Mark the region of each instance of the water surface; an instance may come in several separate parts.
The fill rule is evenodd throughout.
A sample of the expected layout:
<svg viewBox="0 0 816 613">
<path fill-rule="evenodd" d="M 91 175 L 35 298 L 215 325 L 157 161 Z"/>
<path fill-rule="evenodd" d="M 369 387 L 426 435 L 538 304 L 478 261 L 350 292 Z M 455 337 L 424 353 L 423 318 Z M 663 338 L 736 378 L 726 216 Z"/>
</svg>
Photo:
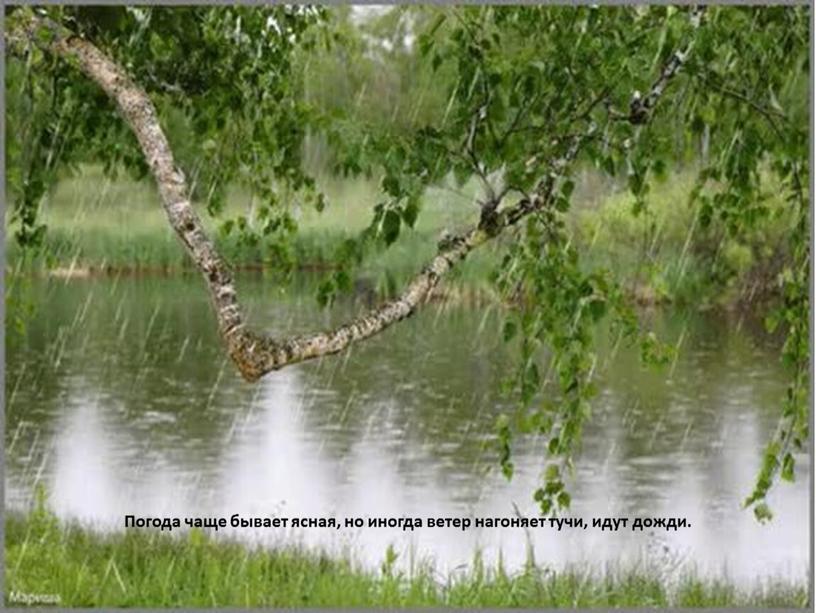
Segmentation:
<svg viewBox="0 0 816 613">
<path fill-rule="evenodd" d="M 498 390 L 512 371 L 513 348 L 500 340 L 501 316 L 493 309 L 437 304 L 345 354 L 283 369 L 252 385 L 241 381 L 221 349 L 202 282 L 193 275 L 173 278 L 107 278 L 33 281 L 27 295 L 35 309 L 23 333 L 7 333 L 6 418 L 6 505 L 15 509 L 29 506 L 34 483 L 44 482 L 57 515 L 89 522 L 102 529 L 123 529 L 124 516 L 246 516 L 417 517 L 534 515 L 531 496 L 544 463 L 540 441 L 521 440 L 516 449 L 516 476 L 508 483 L 498 470 L 492 433 L 496 417 L 515 405 Z M 598 364 L 599 390 L 571 484 L 572 514 L 578 517 L 686 517 L 692 528 L 670 533 L 498 529 L 460 530 L 240 530 L 235 537 L 274 544 L 295 541 L 352 554 L 364 564 L 380 564 L 390 543 L 399 554 L 399 563 L 432 559 L 442 571 L 465 566 L 479 549 L 488 561 L 500 555 L 510 569 L 523 565 L 530 544 L 537 563 L 548 564 L 639 562 L 672 576 L 691 568 L 741 581 L 773 576 L 804 581 L 808 566 L 808 476 L 806 458 L 800 458 L 797 483 L 775 488 L 770 498 L 776 520 L 762 527 L 741 506 L 757 470 L 762 447 L 774 428 L 786 377 L 779 360 L 779 345 L 743 318 L 653 313 L 646 318 L 663 337 L 679 343 L 678 358 L 669 370 L 657 373 L 642 369 L 635 352 L 601 335 Z M 317 309 L 311 288 L 283 290 L 271 280 L 251 275 L 240 282 L 255 325 L 283 334 L 329 326 L 361 307 L 349 301 L 327 314 Z"/>
</svg>

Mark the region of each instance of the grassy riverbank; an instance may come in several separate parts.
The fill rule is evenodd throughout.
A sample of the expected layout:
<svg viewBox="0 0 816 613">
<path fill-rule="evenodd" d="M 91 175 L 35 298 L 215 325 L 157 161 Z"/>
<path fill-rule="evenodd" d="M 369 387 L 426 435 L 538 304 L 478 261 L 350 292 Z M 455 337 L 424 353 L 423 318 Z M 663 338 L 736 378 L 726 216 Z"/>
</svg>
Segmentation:
<svg viewBox="0 0 816 613">
<path fill-rule="evenodd" d="M 519 573 L 508 573 L 499 568 L 488 569 L 477 563 L 467 573 L 442 577 L 427 565 L 419 565 L 410 573 L 401 573 L 385 562 L 379 572 L 363 570 L 349 560 L 337 560 L 295 548 L 271 551 L 220 540 L 216 541 L 195 530 L 181 536 L 143 531 L 101 535 L 75 524 L 61 524 L 46 511 L 38 510 L 28 516 L 6 515 L 6 603 L 12 592 L 19 594 L 59 595 L 61 606 L 100 607 L 243 606 L 367 606 L 392 607 L 443 606 L 466 607 L 719 607 L 723 606 L 806 607 L 807 585 L 771 581 L 748 591 L 722 581 L 686 575 L 668 583 L 649 569 L 610 569 L 603 573 L 588 574 L 577 567 L 558 573 L 533 566 Z"/>
<path fill-rule="evenodd" d="M 782 202 L 770 197 L 766 203 L 772 213 L 753 231 L 732 238 L 721 228 L 704 230 L 697 224 L 698 208 L 688 206 L 688 197 L 693 185 L 693 173 L 684 170 L 653 184 L 646 211 L 632 215 L 633 197 L 624 189 L 590 172 L 580 174 L 569 220 L 575 241 L 587 266 L 611 269 L 638 301 L 649 304 L 670 301 L 702 308 L 748 302 L 766 298 L 776 288 L 776 275 L 785 259 L 791 220 Z M 65 274 L 173 272 L 190 268 L 190 263 L 166 221 L 152 183 L 120 179 L 111 183 L 96 167 L 86 167 L 79 175 L 61 180 L 42 205 L 41 220 L 48 226 L 44 255 L 24 266 Z M 398 241 L 389 249 L 371 253 L 356 274 L 366 278 L 382 295 L 418 271 L 433 254 L 442 231 L 456 233 L 477 219 L 477 186 L 474 181 L 462 188 L 444 184 L 426 191 L 416 228 L 403 230 Z M 358 234 L 370 222 L 372 208 L 382 197 L 375 179 L 341 179 L 324 177 L 319 183 L 329 202 L 322 214 L 311 208 L 295 209 L 299 230 L 290 246 L 290 255 L 297 268 L 320 271 L 332 268 L 343 241 Z M 229 205 L 218 221 L 201 211 L 224 256 L 236 267 L 274 269 L 281 259 L 260 245 L 247 245 L 233 232 L 228 236 L 216 230 L 224 220 L 244 215 L 252 223 L 252 199 L 247 192 L 234 188 L 228 196 Z M 498 258 L 492 256 L 509 237 L 505 237 L 471 255 L 445 286 L 486 289 Z M 6 255 L 10 270 L 23 267 L 19 247 L 11 240 Z"/>
<path fill-rule="evenodd" d="M 190 262 L 169 226 L 152 183 L 121 178 L 111 182 L 97 167 L 86 167 L 80 174 L 61 180 L 44 200 L 41 209 L 41 221 L 47 225 L 44 251 L 51 261 L 43 259 L 37 263 L 61 267 L 138 270 L 190 268 Z M 336 251 L 345 239 L 357 236 L 370 222 L 374 205 L 382 200 L 376 180 L 322 178 L 320 187 L 327 197 L 327 206 L 321 213 L 310 207 L 294 206 L 292 212 L 300 228 L 291 247 L 298 266 L 308 269 L 331 266 L 336 259 Z M 424 210 L 413 230 L 403 229 L 399 242 L 369 263 L 378 268 L 405 268 L 423 261 L 435 251 L 435 245 L 442 227 L 453 231 L 466 225 L 476 212 L 473 197 L 475 186 L 467 186 L 462 190 L 452 191 L 446 188 L 429 190 L 423 203 Z M 262 244 L 252 245 L 240 240 L 236 230 L 227 235 L 218 231 L 224 221 L 243 216 L 251 227 L 259 223 L 254 219 L 252 195 L 243 188 L 229 189 L 226 208 L 217 219 L 208 214 L 203 205 L 197 207 L 205 225 L 229 261 L 236 266 L 258 266 L 273 267 L 280 263 Z M 12 265 L 19 262 L 21 254 L 18 246 L 12 242 L 7 253 Z"/>
</svg>

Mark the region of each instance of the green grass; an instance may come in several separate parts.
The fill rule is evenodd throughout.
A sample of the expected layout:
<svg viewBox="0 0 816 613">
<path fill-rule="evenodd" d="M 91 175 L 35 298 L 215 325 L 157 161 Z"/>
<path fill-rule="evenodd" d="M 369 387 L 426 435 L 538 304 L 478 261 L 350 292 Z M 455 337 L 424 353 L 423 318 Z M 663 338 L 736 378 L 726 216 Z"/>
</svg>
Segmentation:
<svg viewBox="0 0 816 613">
<path fill-rule="evenodd" d="M 687 203 L 694 175 L 689 171 L 681 171 L 653 183 L 646 212 L 632 215 L 632 197 L 618 186 L 590 172 L 581 173 L 568 223 L 586 266 L 610 269 L 636 297 L 647 303 L 673 301 L 705 308 L 765 295 L 776 287 L 776 275 L 785 259 L 791 216 L 784 214 L 782 199 L 768 199 L 774 214 L 751 233 L 738 239 L 726 236 L 721 230 L 702 230 L 695 220 L 698 211 Z M 86 167 L 76 176 L 62 179 L 42 204 L 41 220 L 48 225 L 45 251 L 51 268 L 123 271 L 172 271 L 192 266 L 166 221 L 153 184 L 124 179 L 108 180 L 97 167 Z M 429 189 L 422 200 L 422 212 L 414 229 L 405 229 L 392 247 L 370 254 L 356 274 L 366 277 L 382 290 L 400 285 L 430 259 L 443 230 L 454 233 L 474 223 L 477 217 L 475 181 L 458 189 L 449 184 Z M 291 256 L 301 269 L 330 269 L 341 244 L 370 224 L 373 206 L 382 199 L 376 179 L 342 179 L 323 177 L 317 182 L 328 198 L 328 206 L 321 214 L 309 207 L 292 206 L 300 227 L 291 246 Z M 227 209 L 219 220 L 212 219 L 201 206 L 201 215 L 228 261 L 237 266 L 274 267 L 279 262 L 261 247 L 244 245 L 234 234 L 226 236 L 216 231 L 223 219 L 244 215 L 251 218 L 252 200 L 248 192 L 237 188 L 229 192 Z M 487 289 L 491 272 L 499 260 L 494 253 L 511 238 L 505 236 L 474 253 L 456 271 L 450 287 Z M 12 269 L 22 265 L 21 253 L 14 241 L 10 241 L 6 257 Z M 39 258 L 33 265 L 40 268 L 45 262 Z"/>
<path fill-rule="evenodd" d="M 654 572 L 644 568 L 608 569 L 592 573 L 575 567 L 558 573 L 531 564 L 522 572 L 510 573 L 499 567 L 488 569 L 476 555 L 470 570 L 442 578 L 429 564 L 414 564 L 410 573 L 395 570 L 393 551 L 384 552 L 384 561 L 379 571 L 364 570 L 348 558 L 339 559 L 289 546 L 271 550 L 208 537 L 198 530 L 177 534 L 138 530 L 103 535 L 76 524 L 61 524 L 49 513 L 40 509 L 30 515 L 6 514 L 6 602 L 11 592 L 58 595 L 62 606 L 103 607 L 240 606 L 348 606 L 407 607 L 430 606 L 475 607 L 711 607 L 726 606 L 807 607 L 807 588 L 804 584 L 770 581 L 746 591 L 725 581 L 701 578 L 690 573 L 678 578 L 670 589 Z"/>
<path fill-rule="evenodd" d="M 14 240 L 9 241 L 7 261 L 12 271 L 23 267 L 105 271 L 172 271 L 191 268 L 191 263 L 168 224 L 152 183 L 121 178 L 110 182 L 97 167 L 86 167 L 78 175 L 61 179 L 41 205 L 40 220 L 47 225 L 44 254 L 33 262 L 23 262 L 22 252 Z M 368 179 L 337 179 L 325 177 L 318 180 L 329 204 L 321 214 L 310 207 L 293 206 L 299 228 L 291 248 L 294 261 L 305 270 L 331 268 L 344 239 L 357 236 L 371 222 L 373 206 L 381 199 L 377 181 Z M 423 211 L 414 229 L 404 228 L 396 244 L 367 258 L 358 273 L 380 282 L 387 276 L 393 281 L 399 282 L 416 273 L 435 252 L 442 229 L 454 232 L 467 226 L 478 213 L 473 201 L 474 185 L 469 185 L 461 190 L 444 187 L 429 190 L 422 203 Z M 230 190 L 227 207 L 218 219 L 212 218 L 202 205 L 196 205 L 204 223 L 228 261 L 238 267 L 274 267 L 280 263 L 261 246 L 249 246 L 239 241 L 236 232 L 226 236 L 218 230 L 223 221 L 240 215 L 251 217 L 252 199 L 247 191 L 236 188 Z M 457 278 L 484 281 L 489 255 L 483 252 L 475 255 L 457 271 Z"/>
<path fill-rule="evenodd" d="M 86 167 L 80 174 L 60 180 L 41 205 L 40 220 L 47 225 L 47 250 L 61 266 L 73 261 L 82 266 L 183 266 L 188 264 L 181 247 L 168 224 L 153 184 L 147 181 L 139 182 L 121 177 L 114 181 L 107 179 L 98 167 Z M 322 178 L 318 182 L 328 199 L 328 207 L 319 214 L 314 208 L 293 204 L 292 211 L 300 226 L 294 249 L 307 265 L 333 260 L 334 250 L 344 238 L 357 235 L 370 223 L 373 206 L 382 199 L 376 180 Z M 473 186 L 467 186 L 458 194 L 444 188 L 429 190 L 423 202 L 423 212 L 414 230 L 405 230 L 401 238 L 409 249 L 420 247 L 423 252 L 415 257 L 433 252 L 439 232 L 445 227 L 452 231 L 467 224 L 478 211 L 472 203 Z M 240 215 L 251 217 L 253 205 L 250 193 L 240 188 L 229 189 L 226 209 L 217 220 L 210 216 L 203 205 L 196 205 L 207 229 L 217 238 L 225 252 L 239 263 L 263 262 L 262 249 L 242 247 L 234 237 L 224 237 L 216 231 L 222 221 Z M 18 246 L 10 244 L 9 258 L 19 257 Z"/>
</svg>

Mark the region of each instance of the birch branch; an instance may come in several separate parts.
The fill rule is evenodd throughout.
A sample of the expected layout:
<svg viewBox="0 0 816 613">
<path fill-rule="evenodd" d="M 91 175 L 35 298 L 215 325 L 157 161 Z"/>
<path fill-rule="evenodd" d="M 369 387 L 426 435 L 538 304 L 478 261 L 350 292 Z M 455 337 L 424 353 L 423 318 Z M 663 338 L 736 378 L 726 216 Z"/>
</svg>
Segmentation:
<svg viewBox="0 0 816 613">
<path fill-rule="evenodd" d="M 247 381 L 255 381 L 265 374 L 291 364 L 340 352 L 353 343 L 370 337 L 413 314 L 426 300 L 443 277 L 472 251 L 530 214 L 547 206 L 552 200 L 559 179 L 576 156 L 584 139 L 595 129 L 592 124 L 586 135 L 574 137 L 564 155 L 550 164 L 551 171 L 539 183 L 531 196 L 491 217 L 491 223 L 481 223 L 440 245 L 437 254 L 407 285 L 401 295 L 332 330 L 311 334 L 278 339 L 249 329 L 239 301 L 230 269 L 207 234 L 190 200 L 188 186 L 183 173 L 177 165 L 153 104 L 146 92 L 133 81 L 123 68 L 93 44 L 48 18 L 30 14 L 18 21 L 9 33 L 7 41 L 13 52 L 22 53 L 28 45 L 34 44 L 74 64 L 88 77 L 100 86 L 116 104 L 121 114 L 136 136 L 157 185 L 168 221 L 206 281 L 222 339 L 232 360 Z M 647 98 L 647 111 L 652 109 L 679 67 L 683 56 L 674 54 Z"/>
</svg>

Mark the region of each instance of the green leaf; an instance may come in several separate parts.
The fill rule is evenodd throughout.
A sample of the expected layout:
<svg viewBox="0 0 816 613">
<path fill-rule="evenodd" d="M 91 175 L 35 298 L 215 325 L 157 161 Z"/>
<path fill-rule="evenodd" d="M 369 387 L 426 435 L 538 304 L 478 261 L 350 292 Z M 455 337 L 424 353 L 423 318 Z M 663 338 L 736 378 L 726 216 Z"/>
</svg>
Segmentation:
<svg viewBox="0 0 816 613">
<path fill-rule="evenodd" d="M 409 198 L 402 210 L 402 219 L 408 227 L 413 229 L 420 210 L 419 199 L 417 198 Z"/>
<path fill-rule="evenodd" d="M 502 335 L 505 342 L 509 341 L 516 336 L 517 330 L 517 325 L 515 321 L 509 319 L 504 322 Z"/>
<path fill-rule="evenodd" d="M 607 308 L 607 304 L 605 300 L 601 299 L 594 299 L 589 301 L 588 306 L 587 304 L 592 319 L 596 322 L 603 318 L 606 312 Z"/>
<path fill-rule="evenodd" d="M 765 502 L 758 504 L 754 507 L 754 514 L 757 520 L 761 523 L 765 523 L 773 518 L 773 514 L 770 508 Z"/>
<path fill-rule="evenodd" d="M 780 322 L 780 314 L 778 310 L 774 310 L 766 316 L 765 321 L 765 328 L 769 333 L 773 333 L 777 328 Z"/>
<path fill-rule="evenodd" d="M 437 71 L 442 62 L 442 55 L 437 52 L 436 51 L 433 55 L 432 60 L 432 69 L 435 73 Z"/>
<path fill-rule="evenodd" d="M 554 205 L 557 210 L 561 212 L 565 212 L 569 210 L 570 206 L 570 203 L 568 199 L 562 196 L 555 199 Z"/>
<path fill-rule="evenodd" d="M 344 270 L 337 270 L 334 275 L 334 283 L 336 287 L 339 291 L 349 291 L 352 285 L 351 278 L 348 273 Z"/>
<path fill-rule="evenodd" d="M 565 491 L 563 491 L 558 494 L 557 501 L 560 508 L 565 509 L 569 508 L 571 501 L 571 496 Z"/>
<path fill-rule="evenodd" d="M 336 292 L 334 283 L 330 280 L 326 280 L 319 285 L 317 293 L 317 300 L 319 305 L 324 308 L 328 306 L 333 302 Z"/>
<path fill-rule="evenodd" d="M 398 178 L 391 174 L 388 174 L 383 177 L 382 182 L 382 187 L 385 192 L 395 198 L 399 198 L 402 194 L 400 182 Z"/>
<path fill-rule="evenodd" d="M 392 209 L 389 209 L 384 215 L 382 227 L 382 235 L 387 245 L 390 245 L 396 241 L 399 235 L 401 219 L 399 213 Z"/>
<path fill-rule="evenodd" d="M 790 482 L 794 482 L 794 469 L 795 463 L 792 454 L 789 452 L 784 455 L 780 476 L 784 480 Z"/>
</svg>

